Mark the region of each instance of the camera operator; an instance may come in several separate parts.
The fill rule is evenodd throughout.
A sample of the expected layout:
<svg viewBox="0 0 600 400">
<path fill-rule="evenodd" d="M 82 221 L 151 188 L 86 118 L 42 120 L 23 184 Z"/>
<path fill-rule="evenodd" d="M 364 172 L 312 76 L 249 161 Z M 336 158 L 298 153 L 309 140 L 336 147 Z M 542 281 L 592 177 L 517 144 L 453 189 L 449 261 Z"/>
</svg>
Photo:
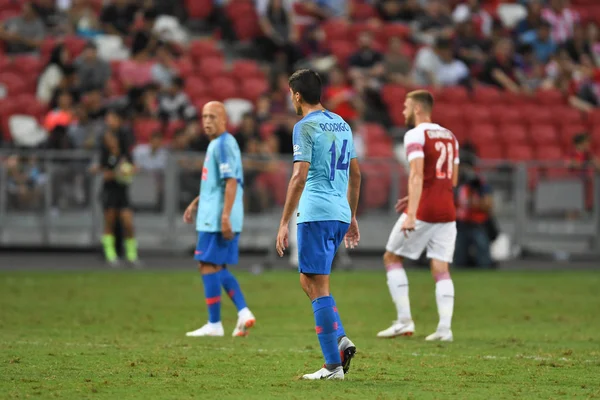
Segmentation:
<svg viewBox="0 0 600 400">
<path fill-rule="evenodd" d="M 474 169 L 475 155 L 467 153 L 461 156 L 461 163 L 459 177 L 459 183 L 456 190 L 457 236 L 454 258 L 454 264 L 460 266 L 472 266 L 489 268 L 493 266 L 490 250 L 491 239 L 490 234 L 490 224 L 493 225 L 491 214 L 493 206 L 492 191 L 490 186 L 484 182 Z"/>
</svg>

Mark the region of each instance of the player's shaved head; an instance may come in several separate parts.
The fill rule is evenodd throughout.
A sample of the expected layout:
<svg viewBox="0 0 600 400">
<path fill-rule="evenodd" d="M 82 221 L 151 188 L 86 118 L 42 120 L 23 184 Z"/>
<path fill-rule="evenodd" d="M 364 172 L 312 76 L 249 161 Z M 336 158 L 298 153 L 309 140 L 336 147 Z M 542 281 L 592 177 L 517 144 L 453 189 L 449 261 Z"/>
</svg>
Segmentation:
<svg viewBox="0 0 600 400">
<path fill-rule="evenodd" d="M 407 93 L 403 113 L 406 122 L 406 126 L 410 128 L 414 127 L 419 123 L 430 119 L 434 101 L 431 93 L 425 90 L 418 90 Z"/>
<path fill-rule="evenodd" d="M 226 131 L 227 120 L 227 116 L 224 104 L 218 101 L 210 101 L 204 105 L 202 112 L 202 120 L 204 131 L 211 139 L 221 134 Z"/>
</svg>

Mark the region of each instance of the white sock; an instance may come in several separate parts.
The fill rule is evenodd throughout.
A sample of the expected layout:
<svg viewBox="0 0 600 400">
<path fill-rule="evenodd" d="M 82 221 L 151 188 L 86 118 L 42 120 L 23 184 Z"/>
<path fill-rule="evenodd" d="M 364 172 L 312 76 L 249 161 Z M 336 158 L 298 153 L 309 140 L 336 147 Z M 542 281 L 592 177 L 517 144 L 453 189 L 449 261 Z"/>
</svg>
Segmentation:
<svg viewBox="0 0 600 400">
<path fill-rule="evenodd" d="M 437 281 L 435 291 L 436 295 L 436 299 L 439 317 L 438 331 L 445 331 L 450 329 L 453 312 L 454 302 L 454 289 L 453 282 L 450 278 Z"/>
<path fill-rule="evenodd" d="M 392 298 L 396 306 L 397 311 L 398 321 L 404 322 L 408 322 L 412 320 L 411 316 L 410 307 L 409 294 L 408 279 L 405 271 L 401 264 L 394 264 L 386 266 L 387 272 L 387 283 Z"/>
</svg>

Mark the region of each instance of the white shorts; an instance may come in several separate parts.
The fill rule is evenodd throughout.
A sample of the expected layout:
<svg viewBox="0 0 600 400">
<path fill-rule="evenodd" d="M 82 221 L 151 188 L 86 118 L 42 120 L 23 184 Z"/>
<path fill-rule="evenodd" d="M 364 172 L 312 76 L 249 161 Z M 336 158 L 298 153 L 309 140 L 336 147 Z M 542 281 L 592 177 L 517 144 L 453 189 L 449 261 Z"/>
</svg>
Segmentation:
<svg viewBox="0 0 600 400">
<path fill-rule="evenodd" d="M 387 243 L 386 250 L 397 255 L 415 260 L 420 258 L 423 251 L 427 248 L 427 258 L 452 263 L 457 232 L 455 222 L 439 223 L 430 223 L 417 220 L 414 231 L 408 233 L 408 238 L 401 229 L 403 223 L 406 218 L 406 214 L 402 214 L 394 226 Z"/>
</svg>

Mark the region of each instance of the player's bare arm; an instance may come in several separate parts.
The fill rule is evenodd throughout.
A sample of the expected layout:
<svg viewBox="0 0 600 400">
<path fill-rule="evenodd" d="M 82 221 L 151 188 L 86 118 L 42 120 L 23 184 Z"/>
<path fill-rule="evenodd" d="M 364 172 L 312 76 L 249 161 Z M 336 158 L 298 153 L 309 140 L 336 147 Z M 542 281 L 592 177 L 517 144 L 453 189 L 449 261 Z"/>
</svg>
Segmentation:
<svg viewBox="0 0 600 400">
<path fill-rule="evenodd" d="M 351 211 L 351 215 L 352 217 L 350 226 L 345 236 L 344 241 L 346 248 L 353 248 L 357 246 L 360 239 L 360 234 L 356 214 L 359 200 L 361 179 L 361 174 L 358 159 L 355 158 L 351 160 L 349 170 L 350 168 L 348 191 L 348 200 Z"/>
<path fill-rule="evenodd" d="M 225 239 L 229 240 L 233 239 L 234 235 L 231 224 L 230 219 L 231 212 L 234 202 L 236 195 L 237 187 L 237 183 L 236 179 L 230 178 L 226 180 L 224 196 L 224 204 L 221 219 L 221 230 L 222 234 Z"/>
<path fill-rule="evenodd" d="M 416 220 L 416 215 L 422 192 L 424 163 L 424 158 L 415 158 L 410 163 L 410 170 L 408 188 L 408 205 L 406 211 L 407 217 L 401 228 L 405 235 L 409 232 L 415 230 Z"/>
<path fill-rule="evenodd" d="M 457 164 L 455 163 L 454 165 L 452 177 L 452 183 L 455 188 L 458 186 L 459 170 L 459 164 Z"/>
<path fill-rule="evenodd" d="M 193 223 L 194 221 L 194 217 L 197 211 L 199 202 L 199 196 L 197 196 L 189 205 L 186 209 L 183 216 L 184 223 L 189 224 Z"/>
<path fill-rule="evenodd" d="M 310 162 L 298 161 L 294 163 L 292 176 L 289 183 L 282 217 L 280 223 L 276 246 L 279 256 L 282 257 L 285 249 L 288 247 L 288 226 L 291 218 L 298 205 L 301 196 L 305 186 L 310 166 Z"/>
</svg>

